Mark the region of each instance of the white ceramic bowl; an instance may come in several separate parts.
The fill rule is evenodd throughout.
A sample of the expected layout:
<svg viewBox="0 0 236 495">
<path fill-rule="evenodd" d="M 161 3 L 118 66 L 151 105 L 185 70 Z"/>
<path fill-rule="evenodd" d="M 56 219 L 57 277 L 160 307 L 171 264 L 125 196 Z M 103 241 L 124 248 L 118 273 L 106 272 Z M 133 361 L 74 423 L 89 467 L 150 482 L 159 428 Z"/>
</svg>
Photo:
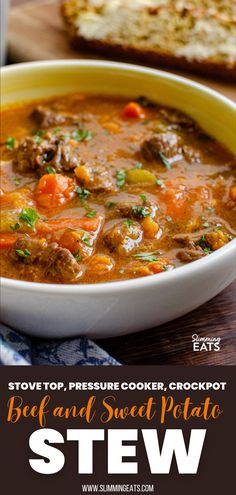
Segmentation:
<svg viewBox="0 0 236 495">
<path fill-rule="evenodd" d="M 87 285 L 62 285 L 33 283 L 2 278 L 1 295 L 3 322 L 28 334 L 54 338 L 84 335 L 95 337 L 115 336 L 150 328 L 183 315 L 209 300 L 231 283 L 236 276 L 236 239 L 224 247 L 204 258 L 170 272 L 127 281 Z M 186 79 L 164 72 L 132 65 L 107 62 L 87 61 L 51 61 L 17 65 L 4 68 L 2 74 L 2 101 L 6 104 L 75 91 L 135 96 L 144 95 L 162 104 L 172 106 L 184 111 L 196 119 L 201 126 L 236 153 L 236 104 L 210 89 Z"/>
</svg>

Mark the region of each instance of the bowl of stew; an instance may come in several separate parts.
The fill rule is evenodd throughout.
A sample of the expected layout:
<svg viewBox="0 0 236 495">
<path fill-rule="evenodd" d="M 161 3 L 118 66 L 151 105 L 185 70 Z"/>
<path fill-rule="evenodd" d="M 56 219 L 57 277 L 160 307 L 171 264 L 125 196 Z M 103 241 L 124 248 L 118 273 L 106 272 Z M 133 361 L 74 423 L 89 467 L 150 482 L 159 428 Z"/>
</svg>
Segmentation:
<svg viewBox="0 0 236 495">
<path fill-rule="evenodd" d="M 66 61 L 23 63 L 2 70 L 2 111 L 3 133 L 1 137 L 1 232 L 0 237 L 2 282 L 1 286 L 2 318 L 5 323 L 28 334 L 53 338 L 78 335 L 98 337 L 121 335 L 150 328 L 183 315 L 209 300 L 231 283 L 236 276 L 236 110 L 233 102 L 212 90 L 187 79 L 169 73 L 133 65 L 101 61 Z"/>
</svg>

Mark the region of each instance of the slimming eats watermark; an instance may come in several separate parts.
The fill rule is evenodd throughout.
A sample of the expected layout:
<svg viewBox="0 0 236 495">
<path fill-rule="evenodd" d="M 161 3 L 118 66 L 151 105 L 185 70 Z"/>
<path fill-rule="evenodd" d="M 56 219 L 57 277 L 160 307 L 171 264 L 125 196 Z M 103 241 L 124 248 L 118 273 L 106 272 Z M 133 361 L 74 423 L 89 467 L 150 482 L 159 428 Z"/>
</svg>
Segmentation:
<svg viewBox="0 0 236 495">
<path fill-rule="evenodd" d="M 220 345 L 221 341 L 221 337 L 200 337 L 196 334 L 192 334 L 192 339 L 193 351 L 196 352 L 213 351 L 217 352 L 221 349 Z"/>
</svg>

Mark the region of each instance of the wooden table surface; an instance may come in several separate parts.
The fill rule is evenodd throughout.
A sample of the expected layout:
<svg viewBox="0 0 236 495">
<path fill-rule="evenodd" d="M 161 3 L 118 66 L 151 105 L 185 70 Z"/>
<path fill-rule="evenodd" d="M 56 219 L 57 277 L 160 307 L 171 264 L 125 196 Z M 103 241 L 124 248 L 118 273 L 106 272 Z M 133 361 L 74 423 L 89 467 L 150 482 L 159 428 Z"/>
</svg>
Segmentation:
<svg viewBox="0 0 236 495">
<path fill-rule="evenodd" d="M 187 365 L 236 365 L 236 280 L 231 285 L 215 298 L 199 308 L 185 316 L 169 323 L 147 331 L 132 335 L 99 341 L 98 343 L 124 364 L 139 364 L 144 365 L 163 364 L 178 365 L 182 364 Z M 221 337 L 221 348 L 219 352 L 193 352 L 192 347 L 192 335 L 197 333 L 199 337 Z M 230 85 L 230 94 L 227 86 L 222 84 L 221 91 L 234 99 L 236 93 Z M 10 5 L 14 6 L 26 3 L 29 0 L 12 0 Z M 206 80 L 206 84 L 215 85 L 211 82 Z M 42 0 L 34 0 L 35 4 Z"/>
</svg>

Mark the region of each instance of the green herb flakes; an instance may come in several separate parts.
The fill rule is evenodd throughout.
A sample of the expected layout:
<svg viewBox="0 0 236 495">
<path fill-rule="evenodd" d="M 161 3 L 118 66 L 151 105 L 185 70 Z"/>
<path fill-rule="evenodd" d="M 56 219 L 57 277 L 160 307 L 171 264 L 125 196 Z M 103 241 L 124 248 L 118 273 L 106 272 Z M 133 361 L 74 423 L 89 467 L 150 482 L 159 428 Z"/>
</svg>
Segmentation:
<svg viewBox="0 0 236 495">
<path fill-rule="evenodd" d="M 52 129 L 52 134 L 55 135 L 62 130 L 61 129 L 60 127 L 57 127 Z"/>
<path fill-rule="evenodd" d="M 44 136 L 45 132 L 46 131 L 40 130 L 38 130 L 34 132 L 34 140 L 36 144 L 41 144 L 43 136 Z"/>
<path fill-rule="evenodd" d="M 123 170 L 118 170 L 116 173 L 116 184 L 118 188 L 122 188 L 124 186 L 126 179 L 126 172 Z"/>
<path fill-rule="evenodd" d="M 147 202 L 147 198 L 145 194 L 140 194 L 140 198 L 141 198 L 144 204 L 148 203 Z"/>
<path fill-rule="evenodd" d="M 143 206 L 134 206 L 133 205 L 132 210 L 135 214 L 136 215 L 140 218 L 145 218 L 149 216 L 150 216 L 151 212 L 150 213 L 150 208 Z"/>
<path fill-rule="evenodd" d="M 9 136 L 6 140 L 6 148 L 9 150 L 13 150 L 15 148 L 16 140 L 14 137 Z"/>
<path fill-rule="evenodd" d="M 155 251 L 153 252 L 141 252 L 134 255 L 132 256 L 137 260 L 138 260 L 146 262 L 154 262 L 158 260 L 158 255 L 160 255 L 160 253 L 159 251 Z"/>
<path fill-rule="evenodd" d="M 105 206 L 108 208 L 112 208 L 117 204 L 114 202 L 110 201 L 108 202 L 107 202 Z"/>
<path fill-rule="evenodd" d="M 77 129 L 71 133 L 71 138 L 76 141 L 79 142 L 92 140 L 93 136 L 92 132 L 87 130 Z"/>
<path fill-rule="evenodd" d="M 84 233 L 81 238 L 82 242 L 89 247 L 92 247 L 91 240 L 91 238 L 86 235 L 88 234 Z"/>
<path fill-rule="evenodd" d="M 133 222 L 131 219 L 126 219 L 124 222 L 124 223 L 127 227 L 128 229 L 132 226 Z"/>
<path fill-rule="evenodd" d="M 161 161 L 167 169 L 171 169 L 172 167 L 171 163 L 168 160 L 162 152 L 160 152 L 158 153 L 161 160 Z"/>
<path fill-rule="evenodd" d="M 158 187 L 163 187 L 164 183 L 165 182 L 161 179 L 156 179 L 156 185 L 160 186 Z"/>
<path fill-rule="evenodd" d="M 46 173 L 49 174 L 56 174 L 56 172 L 55 168 L 49 166 L 45 168 Z"/>
<path fill-rule="evenodd" d="M 27 226 L 33 229 L 34 229 L 35 225 L 35 222 L 40 218 L 36 211 L 34 209 L 30 208 L 26 208 L 25 210 L 24 208 L 19 216 L 19 220 L 21 220 L 27 224 Z"/>
<path fill-rule="evenodd" d="M 74 253 L 74 257 L 75 259 L 78 263 L 82 261 L 82 257 L 78 251 L 75 255 Z"/>
<path fill-rule="evenodd" d="M 10 225 L 11 230 L 15 231 L 19 229 L 20 228 L 20 224 L 18 222 L 13 225 Z"/>
<path fill-rule="evenodd" d="M 203 250 L 206 254 L 209 254 L 213 251 L 208 247 L 204 247 Z"/>
<path fill-rule="evenodd" d="M 85 216 L 89 218 L 93 218 L 96 217 L 97 212 L 95 211 L 97 210 L 92 210 L 88 212 Z"/>
<path fill-rule="evenodd" d="M 76 192 L 78 195 L 80 200 L 83 201 L 87 199 L 90 194 L 90 191 L 79 186 L 76 188 Z"/>
<path fill-rule="evenodd" d="M 20 178 L 16 176 L 12 178 L 12 179 L 16 186 L 18 186 L 20 184 L 21 180 L 21 178 Z"/>
<path fill-rule="evenodd" d="M 24 258 L 26 258 L 31 255 L 30 251 L 26 249 L 22 250 L 20 249 L 16 249 L 15 251 L 18 256 Z"/>
</svg>

